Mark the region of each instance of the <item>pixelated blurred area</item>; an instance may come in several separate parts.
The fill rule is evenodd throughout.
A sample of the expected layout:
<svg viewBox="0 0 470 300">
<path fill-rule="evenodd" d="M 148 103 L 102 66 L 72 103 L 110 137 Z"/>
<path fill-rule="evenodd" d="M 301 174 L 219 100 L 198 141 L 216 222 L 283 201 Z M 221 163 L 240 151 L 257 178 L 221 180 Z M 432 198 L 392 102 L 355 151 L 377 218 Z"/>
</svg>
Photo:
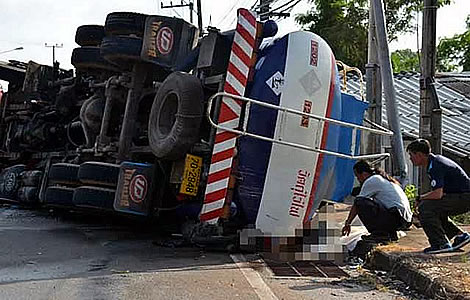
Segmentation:
<svg viewBox="0 0 470 300">
<path fill-rule="evenodd" d="M 330 262 L 337 264 L 343 264 L 347 253 L 347 247 L 340 241 L 341 235 L 341 225 L 335 218 L 335 206 L 331 203 L 326 203 L 318 209 L 316 214 L 310 222 L 305 224 L 303 228 L 296 230 L 295 236 L 287 237 L 272 236 L 253 229 L 248 229 L 241 232 L 240 239 L 240 244 L 243 249 L 258 252 L 263 258 L 275 261 L 292 262 L 306 261 L 308 263 L 315 261 Z"/>
</svg>

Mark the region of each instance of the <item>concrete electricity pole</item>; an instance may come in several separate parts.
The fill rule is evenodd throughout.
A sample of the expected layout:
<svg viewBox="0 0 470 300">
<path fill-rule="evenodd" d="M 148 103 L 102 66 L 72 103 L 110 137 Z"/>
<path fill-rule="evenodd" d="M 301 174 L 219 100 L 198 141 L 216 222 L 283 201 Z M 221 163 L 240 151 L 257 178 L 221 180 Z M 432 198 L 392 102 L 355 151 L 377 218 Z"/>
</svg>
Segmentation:
<svg viewBox="0 0 470 300">
<path fill-rule="evenodd" d="M 428 140 L 431 144 L 432 152 L 438 154 L 442 153 L 442 113 L 434 84 L 435 69 L 436 63 L 436 28 L 437 0 L 424 0 L 423 23 L 421 61 L 420 94 L 420 111 L 419 134 L 420 137 Z M 420 175 L 420 193 L 427 192 L 430 188 L 427 178 L 426 170 L 422 169 Z"/>
<path fill-rule="evenodd" d="M 394 84 L 394 79 L 392 71 L 390 55 L 388 44 L 384 9 L 382 0 L 372 0 L 371 2 L 375 17 L 377 45 L 377 52 L 380 65 L 380 70 L 382 82 L 387 108 L 387 114 L 388 126 L 394 133 L 390 140 L 392 148 L 392 160 L 394 168 L 394 175 L 398 175 L 398 179 L 402 185 L 406 183 L 407 179 L 407 166 L 405 160 L 405 154 L 402 137 L 398 107 L 396 99 L 396 94 Z"/>
<path fill-rule="evenodd" d="M 260 19 L 261 21 L 265 21 L 269 19 L 270 4 L 273 1 L 271 0 L 260 0 Z"/>
<path fill-rule="evenodd" d="M 368 116 L 371 121 L 382 126 L 382 85 L 380 71 L 380 67 L 377 48 L 377 46 L 375 15 L 373 5 L 370 5 L 369 14 L 368 50 L 368 62 L 366 66 L 366 95 L 368 103 L 369 103 Z M 367 143 L 367 153 L 380 153 L 382 150 L 382 135 L 368 134 Z"/>
<path fill-rule="evenodd" d="M 171 1 L 170 0 L 170 5 L 165 5 L 161 2 L 161 9 L 168 8 L 189 7 L 190 13 L 190 23 L 193 23 L 194 4 L 193 0 L 189 0 L 189 3 L 186 4 L 183 0 L 181 0 L 181 4 L 179 4 L 173 5 Z M 202 20 L 201 0 L 197 0 L 197 12 L 198 22 L 199 34 L 201 37 L 203 33 Z"/>
<path fill-rule="evenodd" d="M 52 84 L 53 82 L 53 85 L 57 78 L 56 79 L 56 74 L 58 71 L 58 67 L 56 67 L 55 53 L 55 49 L 58 48 L 62 48 L 63 46 L 62 42 L 60 45 L 56 43 L 57 44 L 49 45 L 47 44 L 49 43 L 45 43 L 45 47 L 50 48 L 52 48 L 52 59 L 53 75 Z"/>
<path fill-rule="evenodd" d="M 162 3 L 161 2 L 161 7 L 162 9 L 167 8 L 172 8 L 185 7 L 189 7 L 190 13 L 190 23 L 193 23 L 193 9 L 194 5 L 192 1 L 191 1 L 187 4 L 184 3 L 183 0 L 181 0 L 181 4 L 179 4 L 173 5 L 171 1 L 170 0 L 170 5 L 165 5 Z"/>
<path fill-rule="evenodd" d="M 199 35 L 202 36 L 203 34 L 203 28 L 202 17 L 201 0 L 197 0 L 197 11 L 198 21 Z"/>
</svg>

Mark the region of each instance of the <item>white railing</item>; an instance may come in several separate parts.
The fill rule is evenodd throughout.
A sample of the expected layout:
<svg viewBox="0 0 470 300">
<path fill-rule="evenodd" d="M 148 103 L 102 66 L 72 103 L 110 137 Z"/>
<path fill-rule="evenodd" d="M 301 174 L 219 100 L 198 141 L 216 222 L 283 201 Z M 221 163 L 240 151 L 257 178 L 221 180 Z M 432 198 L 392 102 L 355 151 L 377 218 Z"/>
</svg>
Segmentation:
<svg viewBox="0 0 470 300">
<path fill-rule="evenodd" d="M 354 155 L 356 144 L 357 131 L 360 130 L 382 135 L 390 136 L 394 134 L 393 132 L 377 124 L 373 123 L 370 125 L 378 129 L 376 129 L 328 118 L 312 114 L 289 108 L 279 106 L 263 102 L 253 99 L 239 96 L 223 92 L 219 92 L 211 96 L 208 101 L 207 112 L 207 117 L 209 122 L 213 127 L 240 135 L 288 146 L 301 149 L 349 159 L 374 159 L 378 158 L 389 157 L 390 153 L 384 153 L 361 155 Z M 321 122 L 326 122 L 345 127 L 352 128 L 352 137 L 350 155 L 331 151 L 297 143 L 285 141 L 280 137 L 277 139 L 248 132 L 247 127 L 249 116 L 249 111 L 252 104 L 270 108 L 281 112 L 281 118 L 287 114 L 292 114 L 306 117 L 317 120 Z M 245 102 L 246 102 L 245 112 L 244 116 L 240 118 L 241 128 L 239 123 L 239 129 L 235 129 L 219 125 L 211 119 L 211 111 L 213 100 L 219 97 L 216 101 L 220 101 L 223 97 L 227 97 Z"/>
</svg>

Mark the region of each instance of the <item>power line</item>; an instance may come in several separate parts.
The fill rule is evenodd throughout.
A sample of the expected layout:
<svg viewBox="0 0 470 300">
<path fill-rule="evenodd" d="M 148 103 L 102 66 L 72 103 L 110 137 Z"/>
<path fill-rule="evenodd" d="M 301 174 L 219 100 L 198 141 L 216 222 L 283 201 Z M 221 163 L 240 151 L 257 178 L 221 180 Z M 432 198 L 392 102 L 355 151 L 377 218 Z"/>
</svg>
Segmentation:
<svg viewBox="0 0 470 300">
<path fill-rule="evenodd" d="M 234 15 L 232 18 L 228 19 L 224 18 L 222 21 L 223 24 L 223 20 L 229 20 L 229 22 L 224 24 L 228 24 L 228 28 L 229 27 L 231 28 L 235 21 L 237 20 L 238 16 L 239 15 L 235 14 Z M 236 1 L 238 2 L 234 4 L 239 4 L 238 7 L 245 7 L 248 3 L 248 2 L 252 0 L 244 0 L 244 2 L 240 1 Z M 220 24 L 220 28 L 222 28 L 222 24 Z"/>
<path fill-rule="evenodd" d="M 258 2 L 258 0 L 256 0 L 252 6 L 251 5 L 250 10 L 253 10 L 256 6 L 256 5 Z"/>
<path fill-rule="evenodd" d="M 219 27 L 219 24 L 224 21 L 229 14 L 233 11 L 236 6 L 238 2 L 239 1 L 236 1 L 226 14 L 225 14 L 223 18 L 219 19 L 220 20 L 216 23 L 216 27 Z"/>
<path fill-rule="evenodd" d="M 275 8 L 263 13 L 259 14 L 259 16 L 273 16 L 284 17 L 288 17 L 288 15 L 282 13 L 284 13 L 292 9 L 296 5 L 303 0 L 291 0 Z M 276 12 L 276 11 L 286 7 L 287 5 L 288 7 L 280 11 Z"/>
<path fill-rule="evenodd" d="M 257 5 L 259 6 L 253 5 L 252 9 L 254 8 L 259 10 L 260 9 L 265 8 L 267 6 L 271 6 L 269 5 L 273 4 L 279 0 L 269 0 L 271 1 L 267 1 L 263 4 Z M 256 0 L 256 2 L 255 5 L 257 2 Z"/>
<path fill-rule="evenodd" d="M 296 5 L 302 1 L 303 0 L 297 0 L 296 2 L 287 8 L 281 11 L 281 13 L 286 11 L 290 9 L 293 9 Z M 291 0 L 290 3 L 294 2 L 294 0 Z"/>
<path fill-rule="evenodd" d="M 172 9 L 173 11 L 178 17 L 183 18 L 176 10 L 177 9 L 172 8 L 174 9 Z"/>
<path fill-rule="evenodd" d="M 194 8 L 194 5 L 191 5 L 189 4 L 194 2 L 187 3 L 185 0 L 182 0 L 184 4 L 188 5 L 189 7 L 190 5 L 190 8 L 193 12 L 197 14 L 197 12 Z"/>
</svg>

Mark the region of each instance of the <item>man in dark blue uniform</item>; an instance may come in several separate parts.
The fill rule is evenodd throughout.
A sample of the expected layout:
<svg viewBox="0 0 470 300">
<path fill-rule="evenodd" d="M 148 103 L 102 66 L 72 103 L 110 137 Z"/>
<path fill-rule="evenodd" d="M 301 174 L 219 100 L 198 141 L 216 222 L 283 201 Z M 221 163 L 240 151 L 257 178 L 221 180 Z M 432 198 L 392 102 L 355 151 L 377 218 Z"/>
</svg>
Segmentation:
<svg viewBox="0 0 470 300">
<path fill-rule="evenodd" d="M 424 249 L 424 252 L 430 254 L 448 252 L 458 249 L 462 247 L 470 242 L 470 235 L 463 231 L 450 220 L 448 216 L 462 214 L 470 211 L 470 178 L 460 166 L 450 159 L 440 155 L 435 155 L 431 153 L 431 148 L 429 142 L 423 139 L 418 139 L 409 144 L 407 148 L 411 160 L 414 165 L 426 167 L 431 181 L 432 191 L 418 196 L 417 204 L 420 222 L 428 238 L 431 247 Z M 454 237 L 453 245 L 449 242 Z"/>
</svg>

